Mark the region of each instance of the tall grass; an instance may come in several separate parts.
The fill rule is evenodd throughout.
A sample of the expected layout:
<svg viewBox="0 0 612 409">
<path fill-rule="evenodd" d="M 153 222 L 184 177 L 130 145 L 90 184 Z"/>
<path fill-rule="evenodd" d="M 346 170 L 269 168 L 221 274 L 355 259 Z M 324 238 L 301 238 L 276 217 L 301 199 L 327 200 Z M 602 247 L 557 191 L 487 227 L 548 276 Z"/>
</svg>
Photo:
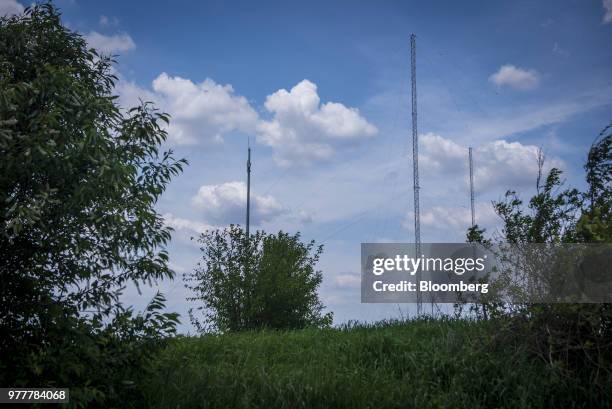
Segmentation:
<svg viewBox="0 0 612 409">
<path fill-rule="evenodd" d="M 495 330 L 490 323 L 456 320 L 418 320 L 407 322 L 389 322 L 366 326 L 349 326 L 338 329 L 238 333 L 177 338 L 155 361 L 152 378 L 146 380 L 148 406 L 155 408 L 499 408 L 596 407 L 603 403 L 589 401 L 589 387 L 564 378 L 544 363 L 531 358 L 522 351 L 493 348 L 489 340 Z"/>
</svg>

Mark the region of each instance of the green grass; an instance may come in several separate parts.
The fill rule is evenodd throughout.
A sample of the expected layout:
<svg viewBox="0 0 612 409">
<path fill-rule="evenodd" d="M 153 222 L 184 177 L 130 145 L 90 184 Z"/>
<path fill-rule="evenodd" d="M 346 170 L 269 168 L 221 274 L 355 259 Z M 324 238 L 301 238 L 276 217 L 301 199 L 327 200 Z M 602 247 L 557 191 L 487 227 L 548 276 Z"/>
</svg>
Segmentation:
<svg viewBox="0 0 612 409">
<path fill-rule="evenodd" d="M 146 381 L 148 406 L 162 408 L 464 408 L 595 407 L 598 402 L 589 402 L 588 386 L 582 386 L 557 374 L 553 369 L 521 352 L 491 347 L 489 340 L 494 331 L 490 324 L 465 321 L 435 321 L 422 320 L 403 323 L 390 323 L 341 329 L 259 332 L 177 338 L 155 361 L 152 374 Z"/>
</svg>

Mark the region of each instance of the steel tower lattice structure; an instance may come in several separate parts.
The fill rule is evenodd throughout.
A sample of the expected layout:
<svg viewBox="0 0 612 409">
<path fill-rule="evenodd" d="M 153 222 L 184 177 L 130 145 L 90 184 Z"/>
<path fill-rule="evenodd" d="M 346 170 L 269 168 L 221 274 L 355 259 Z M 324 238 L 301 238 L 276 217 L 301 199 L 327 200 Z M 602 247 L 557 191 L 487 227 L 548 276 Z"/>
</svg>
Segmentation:
<svg viewBox="0 0 612 409">
<path fill-rule="evenodd" d="M 419 184 L 418 155 L 418 141 L 417 118 L 417 101 L 416 78 L 416 38 L 415 34 L 411 34 L 410 38 L 411 48 L 411 81 L 412 111 L 412 132 L 413 154 L 413 178 L 414 200 L 414 217 L 415 239 L 415 257 L 420 257 L 421 250 L 420 227 Z M 422 311 L 422 294 L 417 283 L 417 315 L 421 315 Z M 420 269 L 416 275 L 417 282 L 420 282 L 421 274 Z"/>
</svg>

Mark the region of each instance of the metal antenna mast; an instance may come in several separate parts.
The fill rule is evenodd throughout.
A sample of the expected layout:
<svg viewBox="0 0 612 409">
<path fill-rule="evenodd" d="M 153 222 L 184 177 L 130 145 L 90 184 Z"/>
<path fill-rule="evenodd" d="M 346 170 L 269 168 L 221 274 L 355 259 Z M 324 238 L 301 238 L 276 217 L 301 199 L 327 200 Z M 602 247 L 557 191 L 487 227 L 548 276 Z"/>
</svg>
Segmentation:
<svg viewBox="0 0 612 409">
<path fill-rule="evenodd" d="M 247 195 L 246 218 L 246 235 L 247 243 L 250 237 L 249 235 L 250 219 L 250 185 L 251 163 L 251 154 L 250 141 L 249 143 L 248 149 L 247 170 Z"/>
<path fill-rule="evenodd" d="M 474 227 L 476 223 L 475 222 L 475 215 L 474 194 L 474 190 L 473 167 L 473 151 L 472 147 L 469 147 L 469 166 L 470 186 L 470 190 L 471 212 L 471 226 Z"/>
<path fill-rule="evenodd" d="M 417 103 L 416 80 L 416 38 L 415 34 L 411 34 L 410 38 L 411 46 L 411 73 L 412 95 L 412 131 L 413 153 L 413 176 L 414 198 L 414 212 L 415 234 L 415 257 L 420 257 L 421 250 L 420 227 L 419 189 L 418 156 L 418 143 L 417 120 Z M 422 311 L 422 297 L 419 284 L 421 276 L 421 271 L 419 270 L 416 275 L 417 281 L 417 315 L 421 315 Z"/>
</svg>

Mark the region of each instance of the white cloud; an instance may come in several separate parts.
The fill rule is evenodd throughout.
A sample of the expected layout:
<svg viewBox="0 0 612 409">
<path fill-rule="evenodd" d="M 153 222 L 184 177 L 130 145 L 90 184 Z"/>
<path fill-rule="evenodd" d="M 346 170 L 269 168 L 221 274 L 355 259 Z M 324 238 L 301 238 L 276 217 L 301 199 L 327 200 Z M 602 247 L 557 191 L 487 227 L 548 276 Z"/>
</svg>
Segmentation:
<svg viewBox="0 0 612 409">
<path fill-rule="evenodd" d="M 419 156 L 419 161 L 425 172 L 451 174 L 456 173 L 465 167 L 466 160 L 468 152 L 466 148 L 449 139 L 433 133 L 427 133 L 419 136 L 419 143 L 420 147 Z"/>
<path fill-rule="evenodd" d="M 316 85 L 308 80 L 303 80 L 288 91 L 284 89 L 279 90 L 267 97 L 265 107 L 274 117 L 269 121 L 261 121 L 258 126 L 258 141 L 272 147 L 274 151 L 274 157 L 278 164 L 285 166 L 296 164 L 302 165 L 317 161 L 329 159 L 334 154 L 334 145 L 345 142 L 353 141 L 374 136 L 377 132 L 377 128 L 362 117 L 356 108 L 348 108 L 341 103 L 329 102 L 321 104 Z"/>
<path fill-rule="evenodd" d="M 160 99 L 158 95 L 147 89 L 143 88 L 132 82 L 126 81 L 120 75 L 116 88 L 116 90 L 119 95 L 120 103 L 121 107 L 127 109 L 131 108 L 140 104 L 139 100 L 153 102 L 155 102 L 158 108 L 162 107 L 158 105 Z"/>
<path fill-rule="evenodd" d="M 121 33 L 109 36 L 107 36 L 95 31 L 92 31 L 85 35 L 85 38 L 89 46 L 95 48 L 98 52 L 106 54 L 114 54 L 120 52 L 126 52 L 135 49 L 136 45 L 131 37 L 125 33 Z"/>
<path fill-rule="evenodd" d="M 221 85 L 209 78 L 200 83 L 195 83 L 190 80 L 179 77 L 172 77 L 165 73 L 161 73 L 153 82 L 153 92 L 152 97 L 159 103 L 159 107 L 172 115 L 169 131 L 170 136 L 179 144 L 195 144 L 200 141 L 222 141 L 223 135 L 233 131 L 249 132 L 254 130 L 258 119 L 258 114 L 251 106 L 245 97 L 236 95 L 231 85 Z"/>
<path fill-rule="evenodd" d="M 340 286 L 345 287 L 351 287 L 355 288 L 361 286 L 361 275 L 357 273 L 342 273 L 334 277 L 334 283 Z"/>
<path fill-rule="evenodd" d="M 507 142 L 503 140 L 498 140 L 474 149 L 474 179 L 478 181 L 479 186 L 478 190 L 502 186 L 515 187 L 534 186 L 538 171 L 538 164 L 537 160 L 539 148 L 533 145 L 524 145 L 518 142 Z M 553 167 L 565 169 L 565 165 L 560 159 L 552 157 L 545 160 L 544 170 L 545 174 Z"/>
<path fill-rule="evenodd" d="M 202 210 L 206 218 L 215 222 L 222 224 L 236 223 L 237 224 L 244 224 L 247 192 L 245 182 L 229 182 L 221 184 L 201 186 L 197 193 L 192 199 L 192 203 Z M 263 196 L 258 195 L 251 192 L 251 222 L 256 225 L 262 222 L 272 221 L 274 218 L 288 212 L 274 197 L 269 195 Z"/>
<path fill-rule="evenodd" d="M 215 83 L 212 79 L 207 79 L 200 83 L 194 83 L 190 80 L 179 77 L 172 77 L 165 73 L 161 73 L 152 83 L 153 90 L 143 88 L 132 82 L 120 81 L 117 88 L 121 98 L 121 105 L 125 108 L 137 105 L 140 99 L 154 102 L 158 108 L 172 115 L 168 129 L 170 140 L 179 145 L 195 145 L 199 143 L 215 143 L 222 142 L 225 134 L 235 131 L 248 132 L 254 132 L 258 119 L 258 114 L 243 96 L 235 95 L 231 84 L 223 85 Z"/>
<path fill-rule="evenodd" d="M 202 233 L 206 231 L 215 229 L 215 226 L 209 225 L 205 223 L 177 217 L 170 213 L 163 214 L 164 221 L 166 225 L 180 231 L 187 231 L 192 232 L 197 234 Z"/>
<path fill-rule="evenodd" d="M 603 19 L 603 24 L 607 23 L 612 22 L 612 0 L 603 0 L 603 6 L 605 9 L 605 13 Z"/>
<path fill-rule="evenodd" d="M 426 228 L 430 228 L 450 232 L 466 232 L 471 223 L 471 210 L 467 207 L 458 207 L 438 205 L 422 210 L 420 216 L 421 227 Z M 498 217 L 495 212 L 491 203 L 485 203 L 481 202 L 475 204 L 475 209 L 476 223 L 480 226 L 490 227 L 498 222 Z M 410 211 L 406 213 L 401 225 L 408 230 L 413 230 L 414 222 L 414 213 Z"/>
<path fill-rule="evenodd" d="M 23 12 L 24 8 L 22 5 L 15 0 L 0 0 L 0 16 L 9 15 L 19 14 L 19 13 Z"/>
<path fill-rule="evenodd" d="M 537 177 L 538 167 L 537 159 L 538 147 L 531 145 L 524 145 L 518 142 L 508 142 L 504 140 L 496 140 L 474 148 L 474 171 L 475 189 L 480 192 L 502 186 L 506 189 L 533 186 Z M 467 148 L 439 135 L 429 133 L 420 136 L 421 148 L 420 157 L 424 171 L 441 175 L 464 175 L 463 181 L 468 182 L 467 164 L 468 152 Z M 553 167 L 564 169 L 565 165 L 561 160 L 553 157 L 546 159 L 544 169 L 545 173 Z"/>
<path fill-rule="evenodd" d="M 264 108 L 274 116 L 269 120 L 262 119 L 246 98 L 235 93 L 232 86 L 219 84 L 209 78 L 199 83 L 183 78 L 162 73 L 152 82 L 152 90 L 144 89 L 133 83 L 121 81 L 118 87 L 122 103 L 125 107 L 137 105 L 139 98 L 152 101 L 162 110 L 172 115 L 168 131 L 172 142 L 183 145 L 193 145 L 203 142 L 222 142 L 225 135 L 233 132 L 256 133 L 258 142 L 272 147 L 276 163 L 285 166 L 296 164 L 302 165 L 331 158 L 337 146 L 372 136 L 377 133 L 376 127 L 371 124 L 354 108 L 348 108 L 339 103 L 330 102 L 321 104 L 316 85 L 306 79 L 288 91 L 282 89 L 268 96 Z"/>
<path fill-rule="evenodd" d="M 498 71 L 490 76 L 488 80 L 499 86 L 503 86 L 506 85 L 519 90 L 527 90 L 535 88 L 539 83 L 539 74 L 534 70 L 528 70 L 512 65 L 502 65 Z"/>
</svg>

